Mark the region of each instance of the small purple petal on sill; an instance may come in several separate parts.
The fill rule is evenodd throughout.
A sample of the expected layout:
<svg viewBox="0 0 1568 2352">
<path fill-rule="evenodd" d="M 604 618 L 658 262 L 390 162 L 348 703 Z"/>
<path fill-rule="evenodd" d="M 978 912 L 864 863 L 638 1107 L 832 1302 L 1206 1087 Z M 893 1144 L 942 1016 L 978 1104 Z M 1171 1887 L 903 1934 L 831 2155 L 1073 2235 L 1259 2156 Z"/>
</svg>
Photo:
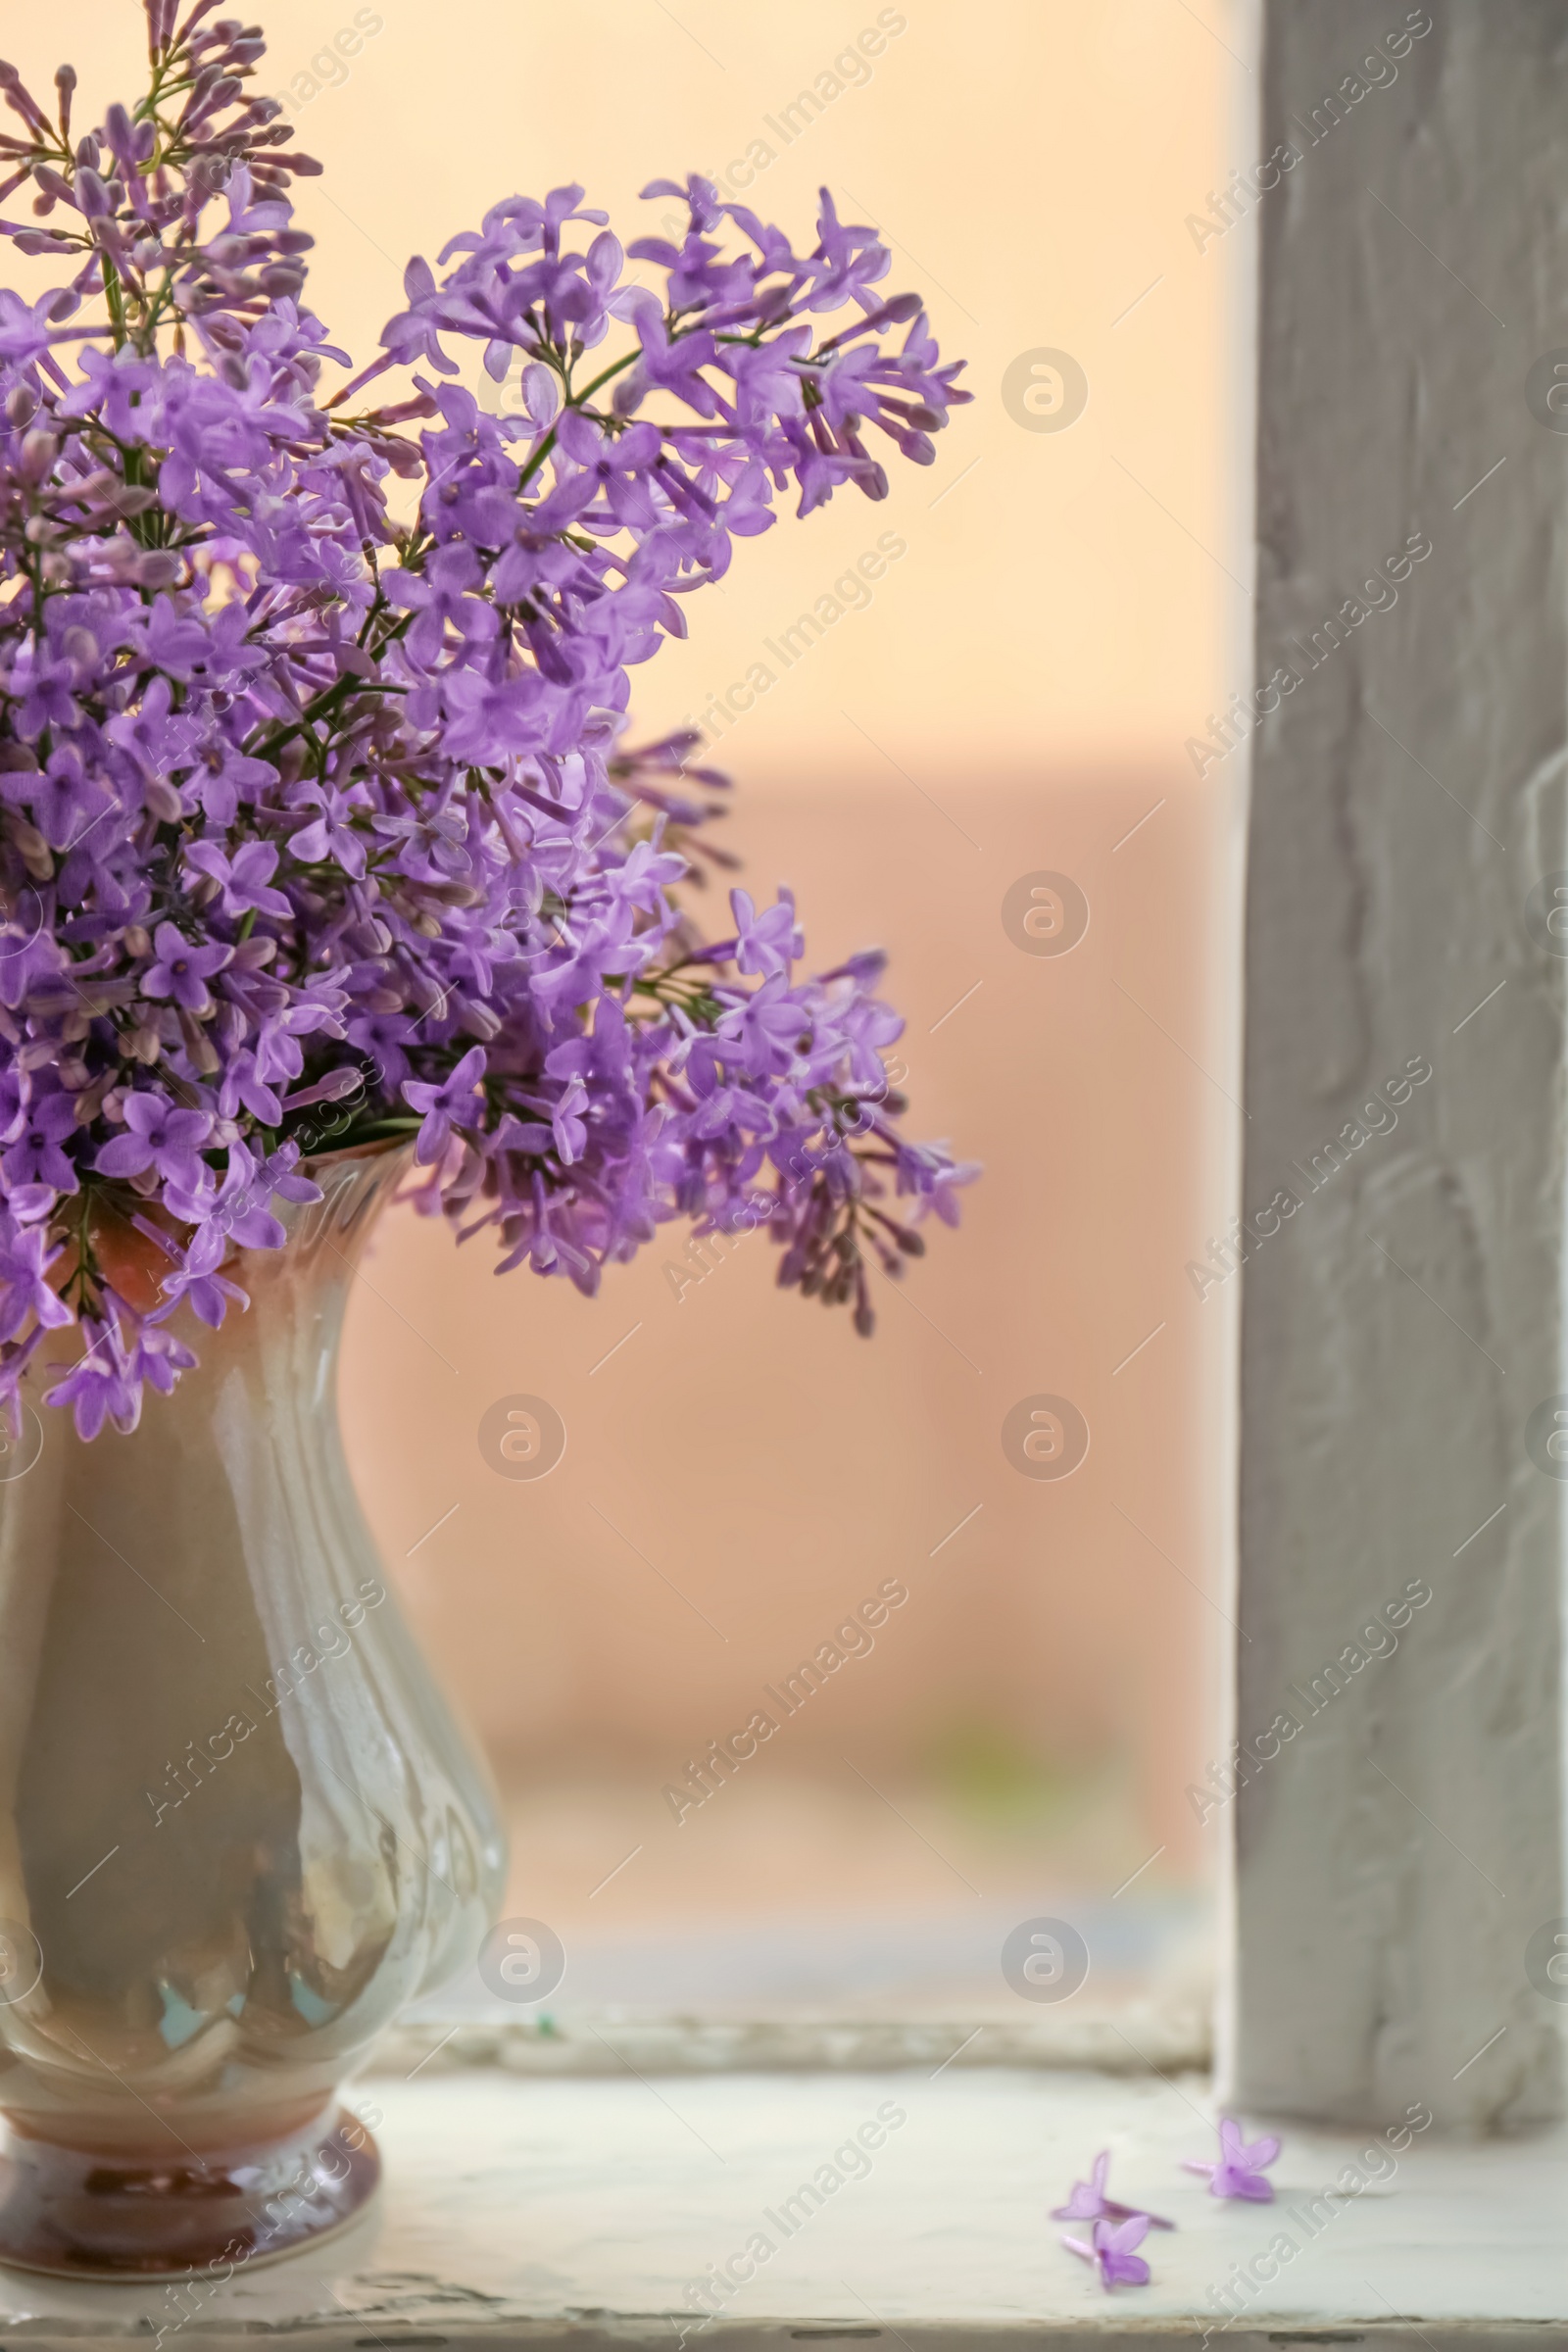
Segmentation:
<svg viewBox="0 0 1568 2352">
<path fill-rule="evenodd" d="M 1102 2285 L 1108 2292 L 1116 2283 L 1147 2284 L 1151 2278 L 1150 2264 L 1133 2250 L 1142 2243 L 1149 2227 L 1149 2217 L 1138 2214 L 1115 2226 L 1102 2218 L 1094 2223 L 1091 2243 L 1063 2234 L 1061 2243 L 1081 2258 L 1095 2263 Z"/>
<path fill-rule="evenodd" d="M 1126 2221 L 1141 2218 L 1147 2225 L 1161 2229 L 1175 2229 L 1175 2224 L 1141 2207 L 1108 2198 L 1104 2192 L 1111 2152 L 1104 2150 L 1095 2157 L 1088 2180 L 1075 2182 L 1066 2204 L 1052 2211 L 1051 2218 L 1060 2220 L 1094 2220 Z"/>
<path fill-rule="evenodd" d="M 1281 2141 L 1275 2135 L 1265 2135 L 1249 2144 L 1244 2138 L 1240 2125 L 1231 2117 L 1222 2117 L 1219 2122 L 1220 2156 L 1217 2162 L 1190 2159 L 1181 2160 L 1183 2169 L 1209 2177 L 1210 2193 L 1219 2198 L 1262 2202 L 1273 2201 L 1274 2186 L 1262 2177 L 1264 2168 L 1273 2163 L 1280 2151 Z"/>
</svg>

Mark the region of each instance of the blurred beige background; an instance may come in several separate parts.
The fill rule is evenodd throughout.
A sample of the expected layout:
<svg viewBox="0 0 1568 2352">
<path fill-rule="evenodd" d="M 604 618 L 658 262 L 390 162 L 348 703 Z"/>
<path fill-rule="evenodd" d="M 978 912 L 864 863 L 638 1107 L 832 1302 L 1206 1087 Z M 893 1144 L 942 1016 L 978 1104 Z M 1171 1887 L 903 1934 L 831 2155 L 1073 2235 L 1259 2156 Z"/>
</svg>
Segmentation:
<svg viewBox="0 0 1568 2352">
<path fill-rule="evenodd" d="M 865 2001 L 975 1979 L 1003 1922 L 1078 1903 L 1107 1918 L 1186 1916 L 1216 1859 L 1182 1791 L 1217 1750 L 1226 1529 L 1220 1516 L 1230 1294 L 1200 1302 L 1183 1269 L 1219 1227 L 1234 1122 L 1226 988 L 1234 916 L 1235 785 L 1225 766 L 1196 778 L 1186 740 L 1204 732 L 1245 616 L 1232 509 L 1240 429 L 1227 349 L 1242 229 L 1200 250 L 1187 224 L 1233 164 L 1248 67 L 1217 0 L 990 0 L 978 7 L 805 0 L 786 12 L 712 0 L 610 0 L 601 8 L 269 0 L 267 87 L 287 96 L 327 176 L 301 186 L 319 315 L 362 357 L 400 301 L 401 271 L 506 195 L 580 177 L 626 240 L 673 214 L 638 187 L 774 148 L 744 199 L 804 236 L 821 181 L 894 243 L 894 286 L 922 288 L 946 354 L 967 354 L 972 391 L 927 471 L 897 464 L 885 506 L 843 493 L 829 511 L 740 546 L 730 578 L 687 607 L 693 634 L 634 679 L 642 731 L 703 711 L 888 528 L 907 552 L 715 747 L 741 783 L 725 835 L 755 892 L 796 886 L 814 962 L 876 940 L 891 949 L 915 1133 L 950 1138 L 988 1171 L 898 1298 L 882 1293 L 877 1340 L 775 1291 L 762 1236 L 676 1298 L 677 1228 L 588 1304 L 563 1284 L 492 1279 L 485 1255 L 398 1211 L 369 1266 L 350 1343 L 346 1406 L 358 1475 L 418 1628 L 484 1734 L 517 1827 L 514 1906 L 620 1957 L 615 1998 Z M 714 1799 L 677 1825 L 661 1791 L 889 1576 L 910 1592 L 877 1639 Z M 71 0 L 6 35 L 29 75 L 69 54 L 85 75 L 81 121 L 134 60 L 128 8 Z M 485 1407 L 517 1391 L 548 1396 L 570 1432 L 562 1467 L 537 1485 L 495 1477 L 474 1442 Z M 1007 1408 L 1041 1390 L 1072 1397 L 1093 1431 L 1088 1461 L 1060 1485 L 1018 1477 L 999 1442 Z M 1091 903 L 1088 936 L 1061 958 L 1022 955 L 1002 929 L 1007 886 L 1037 868 L 1071 874 Z M 1003 393 L 1009 366 L 1038 350 L 1067 351 L 1088 377 L 1087 408 L 1065 431 L 1029 430 Z M 876 25 L 886 45 L 865 72 L 833 63 Z M 727 1953 L 716 1992 L 697 1949 Z"/>
</svg>

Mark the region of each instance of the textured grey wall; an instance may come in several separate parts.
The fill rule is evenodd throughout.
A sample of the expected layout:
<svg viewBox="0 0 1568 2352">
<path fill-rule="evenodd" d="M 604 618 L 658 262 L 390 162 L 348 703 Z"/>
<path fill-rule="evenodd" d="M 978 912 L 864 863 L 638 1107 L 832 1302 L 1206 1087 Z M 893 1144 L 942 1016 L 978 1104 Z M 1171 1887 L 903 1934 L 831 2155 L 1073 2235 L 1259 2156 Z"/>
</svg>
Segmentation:
<svg viewBox="0 0 1568 2352">
<path fill-rule="evenodd" d="M 1370 10 L 1359 0 L 1267 0 L 1261 157 L 1289 149 L 1261 210 L 1256 686 L 1249 894 L 1242 1381 L 1240 1788 L 1237 1800 L 1239 1968 L 1228 2073 L 1249 2104 L 1330 2119 L 1381 2119 L 1421 2098 L 1446 2122 L 1484 2126 L 1555 2112 L 1560 2090 L 1550 1925 L 1562 1911 L 1559 1608 L 1564 1485 L 1547 1442 L 1562 1370 L 1563 962 L 1547 879 L 1568 862 L 1563 837 L 1565 700 L 1564 465 L 1549 355 L 1568 344 L 1568 235 L 1561 127 L 1568 96 L 1568 7 L 1527 0 Z"/>
</svg>

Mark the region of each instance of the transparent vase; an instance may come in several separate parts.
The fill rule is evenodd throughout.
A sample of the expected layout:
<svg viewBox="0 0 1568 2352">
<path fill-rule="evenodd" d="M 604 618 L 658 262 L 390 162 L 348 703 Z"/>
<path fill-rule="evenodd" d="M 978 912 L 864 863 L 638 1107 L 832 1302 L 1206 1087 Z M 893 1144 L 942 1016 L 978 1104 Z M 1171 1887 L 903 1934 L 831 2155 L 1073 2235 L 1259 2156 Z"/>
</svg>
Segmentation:
<svg viewBox="0 0 1568 2352">
<path fill-rule="evenodd" d="M 345 2225 L 373 2190 L 379 2163 L 366 2125 L 339 2104 L 343 2084 L 398 2012 L 472 1959 L 500 1901 L 506 1853 L 492 1798 L 403 1624 L 348 1474 L 334 1407 L 339 1340 L 356 1259 L 405 1157 L 380 1152 L 318 1161 L 321 1202 L 287 1209 L 288 1245 L 226 1267 L 250 1294 L 250 1309 L 185 1332 L 202 1359 L 168 1397 L 149 1393 L 137 1430 L 80 1443 L 66 1413 L 28 1401 L 22 1438 L 0 1460 L 0 2112 L 9 2127 L 0 2167 L 0 2262 L 81 2276 L 164 2275 L 270 2258 Z"/>
</svg>

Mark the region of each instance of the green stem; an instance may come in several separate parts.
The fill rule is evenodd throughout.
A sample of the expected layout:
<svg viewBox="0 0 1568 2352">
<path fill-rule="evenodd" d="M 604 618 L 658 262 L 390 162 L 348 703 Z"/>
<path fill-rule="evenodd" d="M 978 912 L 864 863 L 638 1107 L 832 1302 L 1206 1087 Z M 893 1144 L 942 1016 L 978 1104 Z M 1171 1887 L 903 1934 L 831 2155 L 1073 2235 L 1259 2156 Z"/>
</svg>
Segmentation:
<svg viewBox="0 0 1568 2352">
<path fill-rule="evenodd" d="M 106 252 L 101 256 L 106 299 L 109 309 L 116 351 L 122 349 L 127 338 L 122 282 L 117 269 Z"/>
</svg>

